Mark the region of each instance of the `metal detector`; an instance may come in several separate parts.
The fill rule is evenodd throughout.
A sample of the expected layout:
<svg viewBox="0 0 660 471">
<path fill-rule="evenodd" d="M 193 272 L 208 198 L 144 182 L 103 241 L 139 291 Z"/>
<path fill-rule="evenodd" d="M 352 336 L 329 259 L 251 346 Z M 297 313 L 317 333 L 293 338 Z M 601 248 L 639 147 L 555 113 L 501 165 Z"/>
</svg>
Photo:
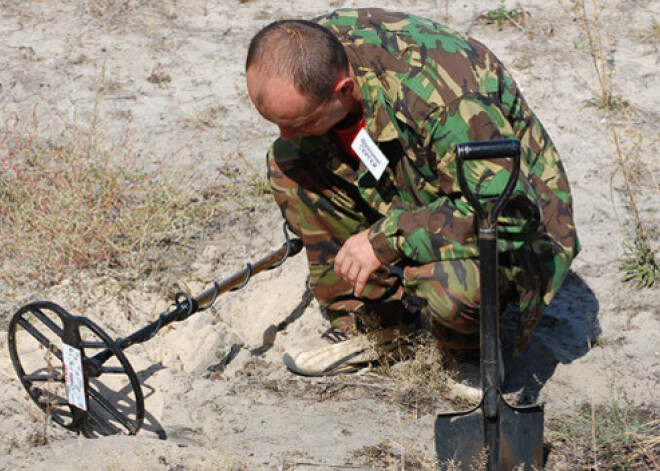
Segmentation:
<svg viewBox="0 0 660 471">
<path fill-rule="evenodd" d="M 209 308 L 221 293 L 242 288 L 252 276 L 266 269 L 272 269 L 282 264 L 287 258 L 300 252 L 303 246 L 301 240 L 290 238 L 285 224 L 284 233 L 287 240 L 281 248 L 221 282 L 194 298 L 185 292 L 175 295 L 174 307 L 171 311 L 160 315 L 158 319 L 126 337 L 114 340 L 100 327 L 88 318 L 73 315 L 54 303 L 45 301 L 34 302 L 21 307 L 11 319 L 8 330 L 8 347 L 14 368 L 30 397 L 55 423 L 89 437 L 123 433 L 132 435 L 138 432 L 144 421 L 144 397 L 138 377 L 123 351 L 132 345 L 149 341 L 162 328 L 172 323 L 184 320 L 196 313 Z"/>
</svg>

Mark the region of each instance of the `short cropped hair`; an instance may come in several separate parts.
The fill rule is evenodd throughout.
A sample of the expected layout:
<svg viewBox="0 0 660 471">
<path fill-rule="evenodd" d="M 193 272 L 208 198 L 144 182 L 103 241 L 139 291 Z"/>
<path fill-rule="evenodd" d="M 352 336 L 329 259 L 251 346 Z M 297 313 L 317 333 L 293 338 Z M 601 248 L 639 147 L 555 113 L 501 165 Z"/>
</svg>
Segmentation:
<svg viewBox="0 0 660 471">
<path fill-rule="evenodd" d="M 296 90 L 304 96 L 321 103 L 331 98 L 335 82 L 339 74 L 348 71 L 348 59 L 343 46 L 336 36 L 325 28 L 313 22 L 304 20 L 280 20 L 267 25 L 253 37 L 250 43 L 246 63 L 246 70 L 253 66 L 268 77 L 280 77 L 291 79 Z"/>
</svg>

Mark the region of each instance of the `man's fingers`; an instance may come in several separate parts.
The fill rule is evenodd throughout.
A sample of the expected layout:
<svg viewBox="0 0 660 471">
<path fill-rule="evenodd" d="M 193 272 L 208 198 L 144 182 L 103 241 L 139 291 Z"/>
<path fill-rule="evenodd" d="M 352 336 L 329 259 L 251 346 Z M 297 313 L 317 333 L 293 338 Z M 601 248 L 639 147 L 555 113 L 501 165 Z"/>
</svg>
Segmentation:
<svg viewBox="0 0 660 471">
<path fill-rule="evenodd" d="M 375 254 L 368 238 L 368 232 L 365 230 L 350 237 L 339 250 L 334 261 L 334 270 L 340 278 L 349 283 L 353 287 L 355 296 L 360 296 L 367 283 L 369 278 L 373 272 L 381 266 L 381 263 Z"/>
<path fill-rule="evenodd" d="M 342 267 L 345 260 L 343 246 L 338 252 L 335 258 L 334 263 L 334 270 L 338 273 L 342 272 Z"/>
<path fill-rule="evenodd" d="M 366 271 L 362 271 L 356 281 L 354 285 L 354 293 L 357 297 L 361 296 L 363 290 L 366 285 L 367 279 L 368 281 L 369 274 L 364 275 L 362 274 Z"/>
<path fill-rule="evenodd" d="M 354 286 L 360 274 L 360 270 L 361 268 L 359 264 L 355 263 L 353 263 L 347 273 L 346 276 L 349 282 Z"/>
<path fill-rule="evenodd" d="M 360 296 L 362 291 L 366 285 L 369 275 L 367 271 L 363 269 L 359 263 L 352 263 L 347 267 L 348 263 L 341 263 L 341 259 L 340 262 L 335 261 L 335 270 L 338 275 L 352 286 L 353 286 L 355 295 Z"/>
</svg>

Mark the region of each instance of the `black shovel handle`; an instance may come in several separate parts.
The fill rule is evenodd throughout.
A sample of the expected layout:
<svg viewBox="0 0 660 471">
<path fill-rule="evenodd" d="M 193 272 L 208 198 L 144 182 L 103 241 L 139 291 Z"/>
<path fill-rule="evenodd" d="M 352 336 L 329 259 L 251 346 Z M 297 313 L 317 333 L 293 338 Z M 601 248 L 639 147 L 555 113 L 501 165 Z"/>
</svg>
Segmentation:
<svg viewBox="0 0 660 471">
<path fill-rule="evenodd" d="M 514 189 L 520 167 L 520 157 L 521 147 L 519 139 L 500 139 L 502 140 L 485 141 L 457 144 L 457 171 L 459 186 L 473 208 L 481 223 L 494 224 L 502 208 Z M 513 158 L 513 166 L 508 180 L 503 192 L 499 195 L 490 211 L 488 213 L 479 200 L 469 187 L 465 179 L 464 166 L 465 161 L 474 160 L 495 159 L 498 158 Z"/>
</svg>

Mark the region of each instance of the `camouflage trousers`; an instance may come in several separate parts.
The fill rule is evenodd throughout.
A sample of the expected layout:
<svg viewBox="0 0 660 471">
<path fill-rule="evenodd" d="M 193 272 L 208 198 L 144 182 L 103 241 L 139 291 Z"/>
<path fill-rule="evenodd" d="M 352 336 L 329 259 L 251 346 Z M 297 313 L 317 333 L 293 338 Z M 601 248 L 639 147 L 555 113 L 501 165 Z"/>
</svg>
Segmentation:
<svg viewBox="0 0 660 471">
<path fill-rule="evenodd" d="M 355 296 L 351 285 L 334 273 L 333 264 L 337 252 L 349 237 L 367 228 L 372 222 L 355 186 L 336 178 L 332 173 L 313 159 L 293 153 L 289 145 L 278 146 L 278 141 L 270 150 L 268 158 L 268 175 L 276 201 L 289 225 L 304 244 L 308 261 L 311 289 L 333 326 L 347 333 L 363 332 L 396 324 L 411 313 L 420 312 L 441 346 L 453 349 L 473 349 L 479 347 L 479 262 L 474 259 L 439 261 L 422 265 L 401 264 L 396 267 L 383 267 L 373 274 L 360 297 Z M 506 300 L 514 288 L 506 261 L 501 261 L 499 281 L 500 299 Z"/>
</svg>

